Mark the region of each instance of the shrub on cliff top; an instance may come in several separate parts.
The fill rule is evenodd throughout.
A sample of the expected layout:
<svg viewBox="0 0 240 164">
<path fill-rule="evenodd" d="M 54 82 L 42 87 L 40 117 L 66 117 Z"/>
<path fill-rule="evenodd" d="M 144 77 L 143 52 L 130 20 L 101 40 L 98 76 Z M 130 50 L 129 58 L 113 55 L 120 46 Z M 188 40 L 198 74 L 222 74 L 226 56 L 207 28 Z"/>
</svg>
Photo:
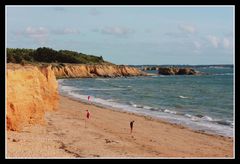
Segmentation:
<svg viewBox="0 0 240 164">
<path fill-rule="evenodd" d="M 98 56 L 84 54 L 73 51 L 65 50 L 61 50 L 57 51 L 50 48 L 45 47 L 41 47 L 35 50 L 33 49 L 27 49 L 11 48 L 7 48 L 7 62 L 10 63 L 21 63 L 24 59 L 24 61 L 36 63 L 36 62 L 55 63 L 70 63 L 83 64 L 87 64 L 94 63 L 92 64 L 98 63 L 96 64 L 103 63 L 107 63 L 103 60 L 102 56 L 98 57 Z"/>
</svg>

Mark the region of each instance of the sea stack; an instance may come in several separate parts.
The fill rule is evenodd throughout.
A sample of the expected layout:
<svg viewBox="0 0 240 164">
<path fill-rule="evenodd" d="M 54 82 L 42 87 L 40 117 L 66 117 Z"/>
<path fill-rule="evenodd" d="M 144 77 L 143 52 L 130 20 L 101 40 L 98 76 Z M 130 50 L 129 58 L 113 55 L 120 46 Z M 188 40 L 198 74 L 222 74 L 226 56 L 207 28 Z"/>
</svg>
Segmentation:
<svg viewBox="0 0 240 164">
<path fill-rule="evenodd" d="M 169 67 L 165 67 L 163 68 L 159 67 L 158 70 L 158 74 L 163 75 L 197 75 L 198 73 L 198 72 L 191 68 L 183 68 Z"/>
</svg>

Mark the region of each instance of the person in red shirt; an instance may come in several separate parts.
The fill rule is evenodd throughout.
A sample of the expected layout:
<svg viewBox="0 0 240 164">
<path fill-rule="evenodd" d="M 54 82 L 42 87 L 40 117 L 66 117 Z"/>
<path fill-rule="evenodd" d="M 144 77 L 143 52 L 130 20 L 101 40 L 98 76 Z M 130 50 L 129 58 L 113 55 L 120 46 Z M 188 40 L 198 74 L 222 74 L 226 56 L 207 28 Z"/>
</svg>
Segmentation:
<svg viewBox="0 0 240 164">
<path fill-rule="evenodd" d="M 89 119 L 90 117 L 90 113 L 87 109 L 86 111 L 87 111 L 86 117 Z"/>
</svg>

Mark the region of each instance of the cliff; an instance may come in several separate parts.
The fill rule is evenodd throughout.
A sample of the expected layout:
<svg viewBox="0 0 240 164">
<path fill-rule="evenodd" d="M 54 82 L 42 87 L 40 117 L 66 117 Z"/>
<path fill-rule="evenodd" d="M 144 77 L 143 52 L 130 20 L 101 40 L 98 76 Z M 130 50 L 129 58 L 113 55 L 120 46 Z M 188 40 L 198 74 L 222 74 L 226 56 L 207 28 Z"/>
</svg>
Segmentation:
<svg viewBox="0 0 240 164">
<path fill-rule="evenodd" d="M 142 76 L 147 74 L 136 68 L 127 66 L 119 65 L 73 65 L 69 64 L 67 65 L 53 65 L 52 69 L 54 72 L 56 77 L 60 78 L 65 77 L 75 78 L 80 77 L 80 78 L 97 77 L 112 77 L 131 76 Z"/>
<path fill-rule="evenodd" d="M 147 74 L 136 68 L 127 66 L 107 65 L 74 65 L 70 64 L 66 65 L 59 65 L 31 66 L 33 65 L 22 66 L 18 64 L 7 64 L 7 113 L 6 117 L 7 127 L 8 130 L 21 130 L 23 126 L 30 124 L 44 124 L 44 113 L 47 111 L 52 111 L 57 109 L 58 99 L 58 94 L 56 77 L 68 77 L 72 78 L 79 77 L 85 78 L 90 77 L 110 77 L 133 76 L 139 76 Z"/>
<path fill-rule="evenodd" d="M 7 108 L 6 121 L 8 130 L 21 130 L 23 126 L 30 124 L 44 124 L 44 113 L 47 111 L 51 111 L 56 110 L 58 103 L 58 99 L 57 83 L 56 78 L 53 71 L 51 70 L 51 66 L 46 67 L 24 66 L 14 64 L 8 64 L 6 72 L 7 80 Z"/>
</svg>

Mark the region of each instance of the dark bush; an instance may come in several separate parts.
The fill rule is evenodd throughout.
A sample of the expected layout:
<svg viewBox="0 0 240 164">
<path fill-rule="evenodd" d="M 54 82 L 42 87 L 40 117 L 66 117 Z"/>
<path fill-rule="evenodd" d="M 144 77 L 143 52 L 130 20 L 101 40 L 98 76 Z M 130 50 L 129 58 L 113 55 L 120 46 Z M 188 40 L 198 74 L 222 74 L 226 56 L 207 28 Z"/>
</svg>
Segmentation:
<svg viewBox="0 0 240 164">
<path fill-rule="evenodd" d="M 32 62 L 55 63 L 70 63 L 83 64 L 98 63 L 102 63 L 106 62 L 104 61 L 102 56 L 98 57 L 98 56 L 84 54 L 73 51 L 65 50 L 61 50 L 57 51 L 50 48 L 44 47 L 40 47 L 35 50 L 33 49 L 27 49 L 11 48 L 7 48 L 7 62 L 17 63 L 21 63 L 22 59 L 28 62 Z"/>
</svg>

